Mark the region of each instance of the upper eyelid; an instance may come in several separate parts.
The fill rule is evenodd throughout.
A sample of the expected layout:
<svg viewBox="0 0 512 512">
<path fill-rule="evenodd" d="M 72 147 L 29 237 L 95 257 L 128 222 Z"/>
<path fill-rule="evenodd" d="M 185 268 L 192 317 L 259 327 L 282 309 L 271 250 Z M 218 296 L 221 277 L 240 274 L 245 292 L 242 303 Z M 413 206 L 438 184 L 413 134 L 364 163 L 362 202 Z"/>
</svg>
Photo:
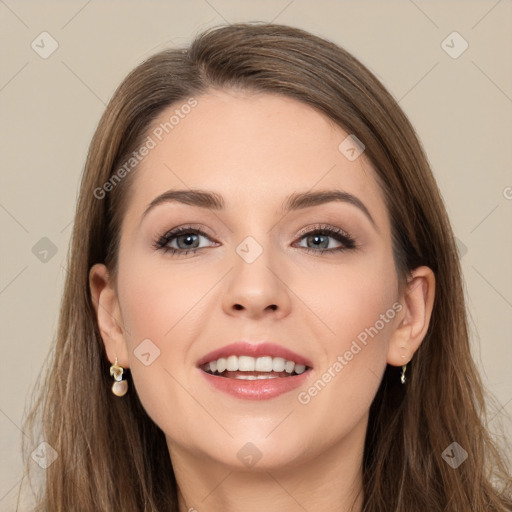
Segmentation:
<svg viewBox="0 0 512 512">
<path fill-rule="evenodd" d="M 302 237 L 310 233 L 318 231 L 332 232 L 339 235 L 344 236 L 348 238 L 352 238 L 352 235 L 344 229 L 337 226 L 332 225 L 328 224 L 322 224 L 316 223 L 315 225 L 302 229 L 297 236 Z"/>
</svg>

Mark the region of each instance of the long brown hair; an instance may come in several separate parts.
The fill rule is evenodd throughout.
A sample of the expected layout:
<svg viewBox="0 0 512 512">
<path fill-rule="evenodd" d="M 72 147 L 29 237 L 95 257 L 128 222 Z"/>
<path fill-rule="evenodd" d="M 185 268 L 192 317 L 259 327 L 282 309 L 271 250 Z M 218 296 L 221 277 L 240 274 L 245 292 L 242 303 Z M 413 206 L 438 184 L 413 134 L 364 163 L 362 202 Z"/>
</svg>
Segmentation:
<svg viewBox="0 0 512 512">
<path fill-rule="evenodd" d="M 92 139 L 82 179 L 68 261 L 67 275 L 54 351 L 38 400 L 27 419 L 28 425 L 36 424 L 41 413 L 43 439 L 57 451 L 58 459 L 45 470 L 45 483 L 35 510 L 45 512 L 134 510 L 157 512 L 178 510 L 176 483 L 164 435 L 147 415 L 132 384 L 123 400 L 111 395 L 109 367 L 90 296 L 88 273 L 92 265 L 102 261 L 115 276 L 121 222 L 126 206 L 134 169 L 100 198 L 98 193 L 147 136 L 152 121 L 167 107 L 215 89 L 229 88 L 286 95 L 312 107 L 365 143 L 365 154 L 374 167 L 391 218 L 394 261 L 401 284 L 415 267 L 426 264 L 436 275 L 436 297 L 428 333 L 407 370 L 407 386 L 399 386 L 397 368 L 388 366 L 371 408 L 363 461 L 364 512 L 512 511 L 511 482 L 504 455 L 500 455 L 486 428 L 486 409 L 482 384 L 471 356 L 460 264 L 446 210 L 418 138 L 402 110 L 376 77 L 349 53 L 331 42 L 295 28 L 272 24 L 236 24 L 209 30 L 198 36 L 187 49 L 168 49 L 149 58 L 129 74 L 112 97 Z M 455 470 L 443 458 L 443 452 L 455 441 L 468 452 L 468 458 Z"/>
</svg>

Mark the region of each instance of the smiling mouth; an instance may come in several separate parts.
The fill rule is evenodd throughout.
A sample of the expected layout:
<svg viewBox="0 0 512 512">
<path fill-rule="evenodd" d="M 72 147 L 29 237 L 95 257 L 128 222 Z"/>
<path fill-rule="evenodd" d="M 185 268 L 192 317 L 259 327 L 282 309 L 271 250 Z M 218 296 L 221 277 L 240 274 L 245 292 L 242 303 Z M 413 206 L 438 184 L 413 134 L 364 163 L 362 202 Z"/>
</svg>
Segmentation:
<svg viewBox="0 0 512 512">
<path fill-rule="evenodd" d="M 204 364 L 200 368 L 208 374 L 220 377 L 243 380 L 262 380 L 293 377 L 301 374 L 311 369 L 309 367 L 280 357 L 265 356 L 256 358 L 249 356 L 239 356 L 233 355 L 226 358 L 221 358 Z"/>
</svg>

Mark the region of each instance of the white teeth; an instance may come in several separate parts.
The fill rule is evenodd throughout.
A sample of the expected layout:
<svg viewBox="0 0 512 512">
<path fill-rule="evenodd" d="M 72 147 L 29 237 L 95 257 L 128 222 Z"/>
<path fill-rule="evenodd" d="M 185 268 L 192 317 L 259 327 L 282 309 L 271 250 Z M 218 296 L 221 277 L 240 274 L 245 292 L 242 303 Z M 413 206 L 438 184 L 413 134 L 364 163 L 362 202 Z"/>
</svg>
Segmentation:
<svg viewBox="0 0 512 512">
<path fill-rule="evenodd" d="M 285 359 L 280 357 L 275 357 L 277 358 L 273 358 L 273 371 L 276 372 L 281 372 L 285 370 L 285 365 L 286 361 Z"/>
<path fill-rule="evenodd" d="M 255 367 L 255 360 L 253 357 L 247 356 L 240 356 L 238 359 L 238 370 L 241 371 L 254 371 Z"/>
<path fill-rule="evenodd" d="M 305 371 L 306 367 L 305 365 L 295 364 L 294 370 L 296 374 L 301 374 Z"/>
<path fill-rule="evenodd" d="M 238 357 L 233 355 L 234 356 L 230 356 L 227 358 L 226 369 L 229 371 L 238 371 L 239 367 Z"/>
<path fill-rule="evenodd" d="M 285 367 L 285 371 L 288 373 L 292 373 L 294 369 L 295 363 L 292 361 L 286 361 Z"/>
<path fill-rule="evenodd" d="M 217 372 L 221 373 L 225 371 L 227 363 L 227 360 L 224 358 L 219 358 L 217 361 Z"/>
<path fill-rule="evenodd" d="M 255 366 L 255 371 L 260 371 L 269 372 L 273 370 L 273 364 L 272 357 L 268 356 L 264 356 L 266 357 L 260 357 L 256 359 Z"/>
<path fill-rule="evenodd" d="M 301 374 L 305 372 L 306 366 L 281 357 L 264 356 L 255 358 L 250 356 L 241 356 L 231 355 L 226 358 L 221 357 L 215 361 L 211 361 L 203 367 L 212 373 L 222 373 L 226 370 L 232 372 L 250 372 L 254 371 L 263 372 L 281 372 Z M 249 376 L 240 376 L 241 379 L 254 380 Z M 268 376 L 258 376 L 262 378 L 268 378 Z"/>
</svg>

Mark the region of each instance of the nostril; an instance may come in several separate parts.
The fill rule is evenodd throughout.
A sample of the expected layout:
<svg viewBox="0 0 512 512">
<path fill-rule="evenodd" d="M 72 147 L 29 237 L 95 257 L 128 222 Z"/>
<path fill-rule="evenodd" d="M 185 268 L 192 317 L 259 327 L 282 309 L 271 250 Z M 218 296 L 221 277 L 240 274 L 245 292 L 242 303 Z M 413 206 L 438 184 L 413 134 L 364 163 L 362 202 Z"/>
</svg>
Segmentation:
<svg viewBox="0 0 512 512">
<path fill-rule="evenodd" d="M 234 307 L 235 309 L 240 310 L 245 308 L 243 306 L 239 304 L 235 304 Z M 274 304 L 271 305 L 266 308 L 269 308 L 273 310 L 274 311 L 276 310 L 278 306 Z"/>
</svg>

